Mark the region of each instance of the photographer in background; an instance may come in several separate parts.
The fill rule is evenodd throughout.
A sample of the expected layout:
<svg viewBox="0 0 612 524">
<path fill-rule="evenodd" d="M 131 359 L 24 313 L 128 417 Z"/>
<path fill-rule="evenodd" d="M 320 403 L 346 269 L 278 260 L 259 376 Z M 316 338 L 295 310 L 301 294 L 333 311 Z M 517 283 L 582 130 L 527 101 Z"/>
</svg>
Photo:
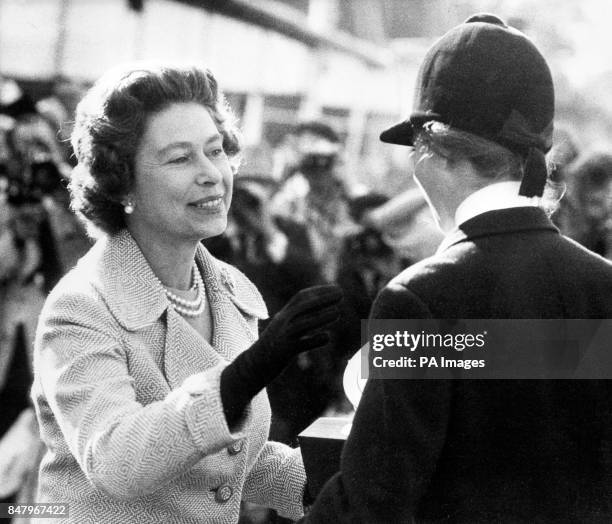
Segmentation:
<svg viewBox="0 0 612 524">
<path fill-rule="evenodd" d="M 8 135 L 8 142 L 12 156 L 12 160 L 7 171 L 9 199 L 13 210 L 15 228 L 25 230 L 16 234 L 18 238 L 23 239 L 30 251 L 41 251 L 38 272 L 44 277 L 41 283 L 45 292 L 49 291 L 57 282 L 62 275 L 71 268 L 90 245 L 83 229 L 69 210 L 68 195 L 65 175 L 70 169 L 63 156 L 62 151 L 56 138 L 56 133 L 45 119 L 36 113 L 29 112 L 18 116 Z"/>
<path fill-rule="evenodd" d="M 342 146 L 338 134 L 328 125 L 319 121 L 310 121 L 299 124 L 294 131 L 294 157 L 287 162 L 283 176 L 284 180 L 283 185 L 274 198 L 272 204 L 272 211 L 276 215 L 293 219 L 305 226 L 316 259 L 321 265 L 324 278 L 328 281 L 334 281 L 337 271 L 343 238 L 357 227 L 350 217 L 348 205 L 348 193 L 339 173 Z"/>
<path fill-rule="evenodd" d="M 52 268 L 45 266 L 45 290 L 51 289 L 62 274 L 69 270 L 91 245 L 83 228 L 70 211 L 66 182 L 71 169 L 68 160 L 69 153 L 59 140 L 62 110 L 61 103 L 56 101 L 57 118 L 50 118 L 49 110 L 43 115 L 38 109 L 46 104 L 35 103 L 14 81 L 0 79 L 0 127 L 2 134 L 0 145 L 0 159 L 6 167 L 5 174 L 10 183 L 12 193 L 19 193 L 21 199 L 25 197 L 31 203 L 36 200 L 36 214 L 42 216 L 45 230 L 39 237 L 50 246 L 42 246 L 43 250 L 54 248 L 57 266 Z"/>
<path fill-rule="evenodd" d="M 337 387 L 341 386 L 340 379 L 347 361 L 361 345 L 361 335 L 360 328 L 362 319 L 367 319 L 374 300 L 378 294 L 385 286 L 406 264 L 386 241 L 382 231 L 372 225 L 368 219 L 369 213 L 385 205 L 389 200 L 388 196 L 375 192 L 369 192 L 350 200 L 350 215 L 358 226 L 358 230 L 346 236 L 343 241 L 336 282 L 343 289 L 344 297 L 345 313 L 342 318 L 342 328 L 338 338 L 338 343 L 343 345 L 344 350 L 338 353 L 344 355 L 348 359 L 338 363 L 337 370 Z"/>
</svg>

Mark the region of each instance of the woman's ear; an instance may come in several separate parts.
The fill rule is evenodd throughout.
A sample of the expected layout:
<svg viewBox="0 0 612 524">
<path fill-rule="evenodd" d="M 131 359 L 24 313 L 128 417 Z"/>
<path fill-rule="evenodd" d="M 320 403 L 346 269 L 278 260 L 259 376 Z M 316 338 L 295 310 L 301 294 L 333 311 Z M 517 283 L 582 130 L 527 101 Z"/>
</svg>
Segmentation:
<svg viewBox="0 0 612 524">
<path fill-rule="evenodd" d="M 439 159 L 441 163 L 440 166 L 447 171 L 451 171 L 470 172 L 474 170 L 472 162 L 466 158 L 458 156 L 454 157 L 450 155 L 448 156 L 436 155 Z"/>
<path fill-rule="evenodd" d="M 135 208 L 135 204 L 133 199 L 130 195 L 126 195 L 121 201 L 121 205 L 123 206 L 124 212 L 125 214 L 129 215 L 133 213 Z"/>
</svg>

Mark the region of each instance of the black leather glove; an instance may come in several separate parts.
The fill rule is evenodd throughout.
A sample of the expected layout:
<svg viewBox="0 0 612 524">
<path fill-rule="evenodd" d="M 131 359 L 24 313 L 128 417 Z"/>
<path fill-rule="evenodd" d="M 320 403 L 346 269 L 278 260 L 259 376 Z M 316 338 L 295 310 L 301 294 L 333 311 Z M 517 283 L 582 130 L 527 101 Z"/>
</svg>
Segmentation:
<svg viewBox="0 0 612 524">
<path fill-rule="evenodd" d="M 275 315 L 257 341 L 223 370 L 220 385 L 222 403 L 227 422 L 230 427 L 237 423 L 251 399 L 274 379 L 291 361 L 299 353 L 325 346 L 330 341 L 326 328 L 338 319 L 340 312 L 339 303 L 342 297 L 342 293 L 339 287 L 334 285 L 323 285 L 307 288 L 297 293 L 280 312 Z"/>
</svg>

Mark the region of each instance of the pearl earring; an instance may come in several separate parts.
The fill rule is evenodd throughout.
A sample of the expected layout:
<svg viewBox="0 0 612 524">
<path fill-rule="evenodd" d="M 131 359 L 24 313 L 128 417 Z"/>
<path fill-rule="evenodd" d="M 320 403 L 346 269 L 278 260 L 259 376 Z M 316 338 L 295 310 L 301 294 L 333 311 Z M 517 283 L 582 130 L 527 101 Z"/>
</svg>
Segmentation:
<svg viewBox="0 0 612 524">
<path fill-rule="evenodd" d="M 129 215 L 130 213 L 131 215 L 134 211 L 134 204 L 130 201 L 128 201 L 124 206 L 124 212 Z"/>
</svg>

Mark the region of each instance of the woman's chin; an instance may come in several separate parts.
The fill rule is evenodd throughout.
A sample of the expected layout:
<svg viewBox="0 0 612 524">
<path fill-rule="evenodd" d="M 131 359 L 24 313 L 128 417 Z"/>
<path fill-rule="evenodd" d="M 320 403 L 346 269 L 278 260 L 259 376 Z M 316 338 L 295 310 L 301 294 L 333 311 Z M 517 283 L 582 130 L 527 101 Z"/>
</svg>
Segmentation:
<svg viewBox="0 0 612 524">
<path fill-rule="evenodd" d="M 217 236 L 223 234 L 227 227 L 227 216 L 212 219 L 203 227 L 199 228 L 199 239 L 201 240 Z"/>
</svg>

